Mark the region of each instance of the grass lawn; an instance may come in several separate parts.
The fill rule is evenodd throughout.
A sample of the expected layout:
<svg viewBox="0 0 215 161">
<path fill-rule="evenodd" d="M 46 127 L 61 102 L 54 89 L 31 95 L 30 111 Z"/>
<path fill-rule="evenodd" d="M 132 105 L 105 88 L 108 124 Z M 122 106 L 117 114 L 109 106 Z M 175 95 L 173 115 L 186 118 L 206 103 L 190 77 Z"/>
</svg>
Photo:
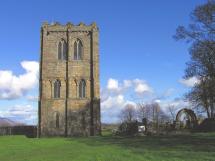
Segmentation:
<svg viewBox="0 0 215 161">
<path fill-rule="evenodd" d="M 48 138 L 36 139 L 27 138 L 24 136 L 0 136 L 0 161 L 152 161 L 181 161 L 185 160 L 200 161 L 215 161 L 215 133 L 208 133 L 206 134 L 200 133 L 198 134 L 170 136 L 158 136 L 136 137 L 131 138 L 125 137 L 108 136 L 81 138 Z"/>
</svg>

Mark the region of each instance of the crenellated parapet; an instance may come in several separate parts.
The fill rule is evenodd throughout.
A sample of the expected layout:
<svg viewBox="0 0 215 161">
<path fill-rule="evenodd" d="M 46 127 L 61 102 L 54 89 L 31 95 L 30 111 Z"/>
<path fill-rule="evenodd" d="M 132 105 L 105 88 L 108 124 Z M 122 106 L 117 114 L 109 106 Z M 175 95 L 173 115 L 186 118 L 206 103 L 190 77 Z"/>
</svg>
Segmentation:
<svg viewBox="0 0 215 161">
<path fill-rule="evenodd" d="M 82 22 L 81 22 L 76 25 L 70 22 L 69 22 L 65 24 L 61 24 L 58 22 L 53 22 L 49 24 L 48 22 L 43 22 L 42 27 L 42 29 L 44 29 L 48 31 L 77 31 L 75 30 L 80 31 L 80 30 L 85 31 L 97 31 L 98 29 L 97 23 L 93 22 L 92 23 L 88 25 Z"/>
</svg>

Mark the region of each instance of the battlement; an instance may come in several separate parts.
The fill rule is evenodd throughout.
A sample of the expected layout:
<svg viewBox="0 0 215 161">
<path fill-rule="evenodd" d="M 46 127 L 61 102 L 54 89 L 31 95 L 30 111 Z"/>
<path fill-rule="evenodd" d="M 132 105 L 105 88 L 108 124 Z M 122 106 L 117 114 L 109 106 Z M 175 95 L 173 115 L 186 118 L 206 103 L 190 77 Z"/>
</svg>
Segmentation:
<svg viewBox="0 0 215 161">
<path fill-rule="evenodd" d="M 69 22 L 65 24 L 61 24 L 58 22 L 53 22 L 49 24 L 48 22 L 43 22 L 42 27 L 43 29 L 47 29 L 48 31 L 53 30 L 51 31 L 58 30 L 62 30 L 60 31 L 65 30 L 63 31 L 70 30 L 84 30 L 97 31 L 98 29 L 97 24 L 94 22 L 89 25 L 84 24 L 86 23 L 80 22 L 80 23 L 76 25 L 70 22 Z"/>
</svg>

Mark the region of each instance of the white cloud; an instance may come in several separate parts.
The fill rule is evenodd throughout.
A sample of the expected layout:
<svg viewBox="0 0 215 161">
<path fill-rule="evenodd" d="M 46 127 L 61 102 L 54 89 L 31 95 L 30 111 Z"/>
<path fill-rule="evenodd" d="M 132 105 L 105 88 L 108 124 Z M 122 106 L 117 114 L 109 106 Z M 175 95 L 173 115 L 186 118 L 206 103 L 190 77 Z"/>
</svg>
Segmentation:
<svg viewBox="0 0 215 161">
<path fill-rule="evenodd" d="M 197 84 L 199 83 L 199 79 L 196 77 L 192 77 L 188 79 L 180 79 L 179 82 L 187 87 L 193 87 Z"/>
<path fill-rule="evenodd" d="M 14 105 L 16 106 L 8 107 L 7 110 L 1 111 L 0 112 L 0 117 L 3 117 L 8 118 L 12 120 L 17 121 L 21 123 L 32 124 L 37 124 L 37 109 L 35 108 L 31 105 Z"/>
<path fill-rule="evenodd" d="M 135 102 L 132 101 L 127 98 L 128 93 L 138 95 L 136 94 L 140 95 L 144 94 L 148 92 L 152 92 L 152 88 L 146 83 L 146 81 L 140 79 L 124 80 L 121 83 L 120 81 L 116 79 L 110 78 L 107 83 L 107 84 L 106 88 L 101 90 L 101 108 L 102 118 L 102 122 L 115 122 L 119 121 L 118 118 L 119 113 L 127 104 L 131 104 L 134 105 L 135 108 L 136 106 Z"/>
<path fill-rule="evenodd" d="M 148 92 L 152 93 L 153 91 L 151 87 L 147 84 L 145 80 L 138 79 L 128 80 L 123 80 L 123 83 L 118 83 L 120 82 L 116 79 L 110 78 L 107 83 L 106 89 L 105 89 L 102 91 L 109 92 L 113 92 L 111 93 L 115 92 L 116 94 L 123 93 L 128 89 L 131 88 L 135 91 L 135 93 L 139 95 L 139 94 L 143 94 Z"/>
<path fill-rule="evenodd" d="M 175 89 L 174 88 L 170 88 L 165 91 L 164 92 L 160 97 L 155 93 L 154 92 L 152 88 L 145 80 L 139 79 L 125 80 L 121 81 L 112 78 L 108 80 L 108 82 L 106 88 L 104 88 L 101 92 L 101 106 L 102 122 L 111 123 L 120 121 L 119 118 L 119 114 L 122 109 L 128 104 L 132 104 L 136 109 L 136 103 L 138 103 L 138 99 L 144 103 L 150 103 L 155 102 L 159 104 L 164 112 L 169 113 L 168 108 L 168 106 L 174 106 L 177 112 L 180 109 L 185 108 L 189 108 L 190 106 L 189 102 L 184 101 L 186 100 L 181 99 L 177 99 L 171 100 L 166 98 L 172 96 L 175 91 Z M 194 79 L 191 81 L 192 80 L 189 81 L 199 82 Z M 132 100 L 131 96 L 134 96 Z"/>
<path fill-rule="evenodd" d="M 105 100 L 102 101 L 101 106 L 102 122 L 109 123 L 118 122 L 119 120 L 119 114 L 122 109 L 128 104 L 130 104 L 134 105 L 134 108 L 136 104 L 133 102 L 126 99 L 125 98 L 123 95 L 119 94 L 120 95 L 110 96 Z"/>
<path fill-rule="evenodd" d="M 134 91 L 138 94 L 142 94 L 148 92 L 152 92 L 152 90 L 150 86 L 143 80 L 137 79 L 133 80 L 133 81 L 135 85 L 135 87 Z"/>
<path fill-rule="evenodd" d="M 124 80 L 123 83 L 125 88 L 128 88 L 132 86 L 132 81 L 130 80 Z"/>
<path fill-rule="evenodd" d="M 110 78 L 108 81 L 107 86 L 108 91 L 109 90 L 118 91 L 120 90 L 118 82 L 118 80 Z"/>
<path fill-rule="evenodd" d="M 135 92 L 138 93 L 143 93 L 147 91 L 149 91 L 149 89 L 147 85 L 143 84 L 138 84 L 135 88 Z"/>
<path fill-rule="evenodd" d="M 115 108 L 119 108 L 123 107 L 125 103 L 124 96 L 122 95 L 118 95 L 116 96 L 109 96 L 106 100 L 102 101 L 101 106 L 102 106 L 102 110 L 108 109 L 113 107 Z"/>
<path fill-rule="evenodd" d="M 22 96 L 31 89 L 35 87 L 37 85 L 38 81 L 39 67 L 39 63 L 35 61 L 22 61 L 21 64 L 22 67 L 25 71 L 25 73 L 17 76 L 12 73 L 14 72 L 7 70 L 0 70 L 0 99 L 14 99 L 18 98 Z"/>
<path fill-rule="evenodd" d="M 38 96 L 33 96 L 29 95 L 26 97 L 28 101 L 37 102 L 38 100 Z"/>
<path fill-rule="evenodd" d="M 155 103 L 161 103 L 161 100 L 159 99 L 154 100 Z"/>
<path fill-rule="evenodd" d="M 186 100 L 180 99 L 175 99 L 173 100 L 159 100 L 159 102 L 156 102 L 160 105 L 164 112 L 168 113 L 169 112 L 168 110 L 168 106 L 174 106 L 176 110 L 177 111 L 178 111 L 183 108 L 189 108 L 190 106 L 189 102 L 184 101 Z"/>
</svg>

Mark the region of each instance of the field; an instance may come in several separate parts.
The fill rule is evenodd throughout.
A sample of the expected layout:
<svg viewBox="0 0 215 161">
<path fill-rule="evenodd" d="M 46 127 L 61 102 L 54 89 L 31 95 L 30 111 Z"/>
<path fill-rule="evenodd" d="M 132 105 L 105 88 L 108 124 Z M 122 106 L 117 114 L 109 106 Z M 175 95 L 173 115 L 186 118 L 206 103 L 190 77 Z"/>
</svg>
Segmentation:
<svg viewBox="0 0 215 161">
<path fill-rule="evenodd" d="M 163 161 L 161 160 L 170 161 L 183 161 L 187 160 L 192 161 L 215 161 L 215 133 L 206 133 L 208 134 L 198 133 L 199 134 L 168 136 L 156 136 L 130 137 L 119 137 L 107 135 L 99 137 L 77 138 L 44 138 L 40 139 L 34 138 L 27 138 L 24 136 L 0 136 L 0 161 Z"/>
</svg>

